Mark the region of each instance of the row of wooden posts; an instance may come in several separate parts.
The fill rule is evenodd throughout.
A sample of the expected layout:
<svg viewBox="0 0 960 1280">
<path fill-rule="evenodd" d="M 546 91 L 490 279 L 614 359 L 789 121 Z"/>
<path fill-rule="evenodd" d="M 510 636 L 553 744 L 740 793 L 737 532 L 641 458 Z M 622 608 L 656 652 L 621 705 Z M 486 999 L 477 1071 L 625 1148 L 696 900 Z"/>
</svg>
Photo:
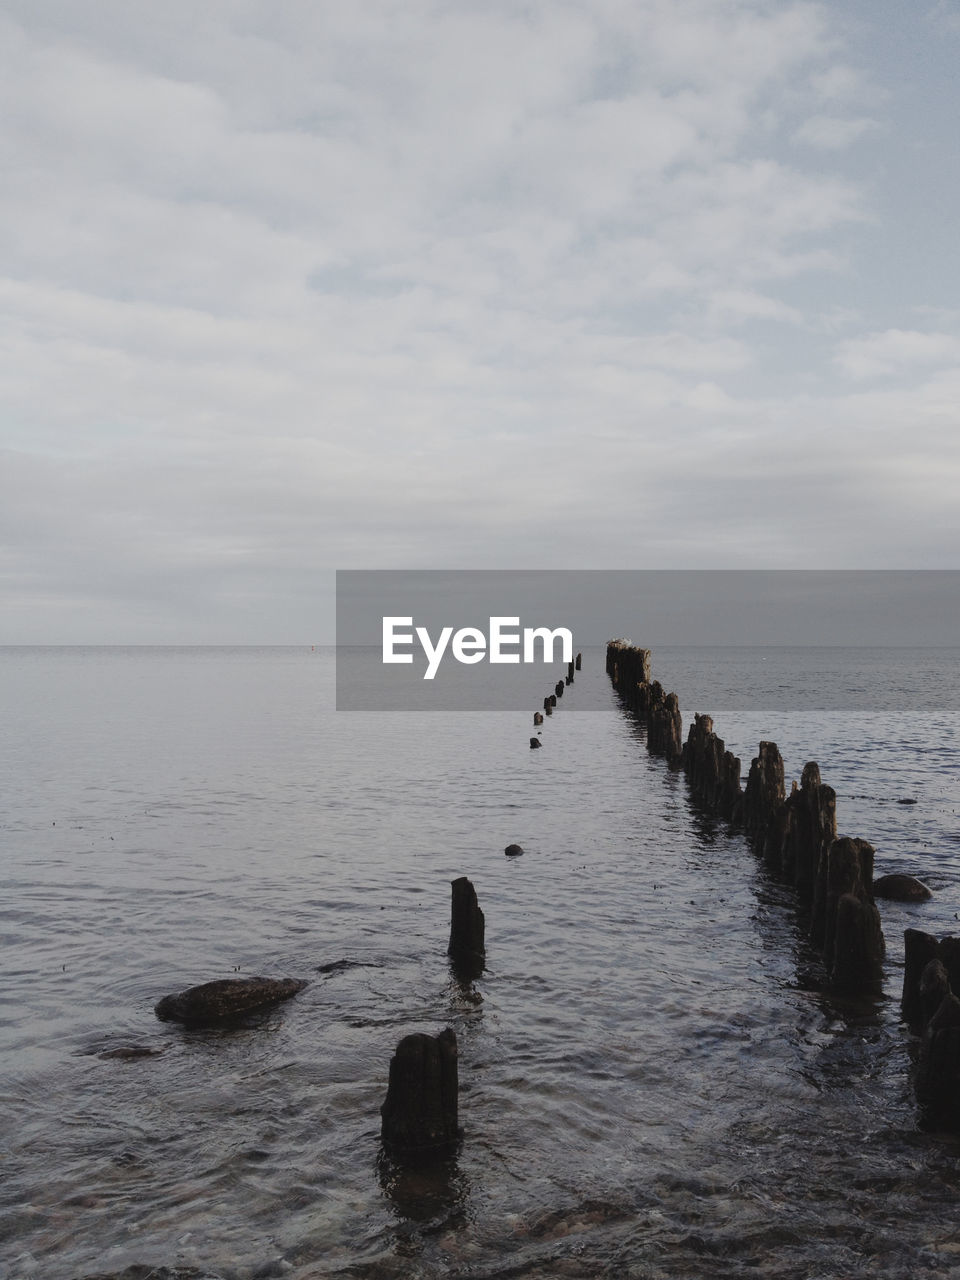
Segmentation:
<svg viewBox="0 0 960 1280">
<path fill-rule="evenodd" d="M 436 1036 L 418 1032 L 402 1038 L 390 1063 L 387 1095 L 381 1110 L 381 1139 L 385 1149 L 395 1159 L 406 1164 L 418 1164 L 448 1158 L 455 1152 L 461 1135 L 458 1119 L 458 1052 L 455 1032 L 449 1027 Z M 465 876 L 452 881 L 451 926 L 448 954 L 455 977 L 465 984 L 482 975 L 485 963 L 485 920 L 472 882 Z M 544 716 L 551 716 L 566 687 L 574 683 L 575 672 L 581 670 L 583 654 L 579 653 L 569 662 L 565 678 L 557 682 L 552 693 L 544 698 L 542 711 L 534 712 L 534 726 L 543 725 Z M 507 856 L 516 856 L 523 851 L 515 844 L 504 849 Z M 542 746 L 539 737 L 530 737 L 531 749 Z"/>
<path fill-rule="evenodd" d="M 575 671 L 581 671 L 582 655 L 579 651 L 575 658 L 569 662 L 566 677 L 556 683 L 553 693 L 546 696 L 543 701 L 543 711 L 534 711 L 533 722 L 535 727 L 542 725 L 545 717 L 551 717 L 557 705 L 558 698 L 563 697 L 564 689 L 574 683 Z M 539 736 L 530 736 L 530 749 L 539 749 L 542 745 Z"/>
<path fill-rule="evenodd" d="M 741 786 L 741 760 L 726 748 L 708 715 L 696 715 L 684 743 L 678 697 L 650 679 L 650 651 L 616 639 L 607 645 L 606 670 L 623 701 L 646 725 L 648 750 L 685 772 L 693 799 L 734 826 L 741 827 L 774 876 L 792 885 L 809 917 L 809 940 L 821 954 L 831 988 L 850 996 L 874 996 L 882 993 L 884 937 L 873 893 L 874 848 L 866 840 L 837 835 L 835 791 L 822 782 L 818 764 L 809 761 L 786 795 L 784 762 L 775 743 L 762 741 L 749 769 L 745 788 Z M 927 1119 L 939 1127 L 960 1129 L 960 1003 L 952 989 L 960 990 L 960 938 L 937 938 L 916 929 L 905 930 L 905 959 L 902 1010 L 910 1029 L 920 1036 L 915 1091 Z"/>
</svg>

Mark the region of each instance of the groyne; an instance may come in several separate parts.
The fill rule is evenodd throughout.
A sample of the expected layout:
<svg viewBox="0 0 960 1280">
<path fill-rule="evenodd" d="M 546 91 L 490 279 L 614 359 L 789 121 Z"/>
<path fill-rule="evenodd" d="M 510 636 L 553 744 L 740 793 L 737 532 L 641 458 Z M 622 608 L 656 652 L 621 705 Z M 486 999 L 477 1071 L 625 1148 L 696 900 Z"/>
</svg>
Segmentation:
<svg viewBox="0 0 960 1280">
<path fill-rule="evenodd" d="M 847 998 L 871 999 L 882 993 L 885 940 L 873 890 L 875 848 L 865 839 L 837 834 L 836 792 L 822 781 L 818 763 L 810 760 L 787 792 L 784 762 L 775 742 L 760 742 L 743 787 L 741 760 L 727 749 L 710 716 L 696 713 L 683 743 L 678 697 L 651 678 L 651 650 L 613 639 L 606 648 L 606 670 L 623 703 L 645 726 L 648 750 L 685 774 L 692 799 L 744 833 L 771 875 L 792 888 L 808 928 L 809 941 L 821 958 L 827 988 Z M 953 992 L 960 989 L 960 939 L 935 937 L 909 928 L 905 933 L 905 963 L 901 1012 L 910 1030 L 919 1037 L 914 1089 L 924 1119 L 938 1127 L 960 1130 L 960 1001 Z M 926 887 L 911 877 L 884 877 L 883 894 L 917 902 L 930 895 Z"/>
</svg>

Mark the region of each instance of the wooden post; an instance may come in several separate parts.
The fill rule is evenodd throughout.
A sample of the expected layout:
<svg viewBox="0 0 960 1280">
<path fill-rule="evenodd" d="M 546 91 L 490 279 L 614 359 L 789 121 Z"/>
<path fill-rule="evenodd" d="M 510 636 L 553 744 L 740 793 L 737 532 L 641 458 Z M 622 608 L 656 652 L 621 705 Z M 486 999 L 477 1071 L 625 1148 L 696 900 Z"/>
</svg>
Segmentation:
<svg viewBox="0 0 960 1280">
<path fill-rule="evenodd" d="M 475 888 L 467 877 L 460 877 L 452 882 L 451 929 L 448 953 L 458 977 L 471 978 L 479 976 L 483 971 L 485 959 L 485 921 L 483 912 L 479 907 Z"/>
<path fill-rule="evenodd" d="M 458 1139 L 458 1072 L 456 1035 L 451 1028 L 447 1028 L 436 1036 L 420 1033 L 407 1036 L 400 1041 L 390 1064 L 387 1096 L 381 1108 L 381 1139 L 389 1154 L 403 1163 L 417 1163 L 446 1158 L 455 1152 Z"/>
</svg>

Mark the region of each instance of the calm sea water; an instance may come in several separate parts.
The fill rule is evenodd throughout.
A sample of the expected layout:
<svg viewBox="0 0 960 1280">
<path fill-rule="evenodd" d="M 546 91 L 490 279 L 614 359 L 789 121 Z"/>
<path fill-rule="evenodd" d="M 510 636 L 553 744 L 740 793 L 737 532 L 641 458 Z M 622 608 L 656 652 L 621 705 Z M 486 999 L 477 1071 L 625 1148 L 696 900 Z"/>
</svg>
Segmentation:
<svg viewBox="0 0 960 1280">
<path fill-rule="evenodd" d="M 937 891 L 929 905 L 880 904 L 889 949 L 885 998 L 866 1007 L 839 1005 L 809 981 L 813 963 L 790 892 L 769 880 L 742 839 L 690 807 L 683 778 L 647 756 L 642 734 L 611 693 L 599 651 L 586 651 L 584 669 L 531 753 L 531 714 L 556 677 L 541 675 L 516 713 L 335 714 L 333 653 L 327 649 L 0 649 L 0 820 L 2 964 L 0 1273 L 63 1280 L 151 1263 L 223 1277 L 766 1276 L 896 1277 L 956 1274 L 960 1264 L 960 1140 L 920 1130 L 911 1087 L 911 1044 L 899 1019 L 903 927 L 960 932 L 960 651 L 666 650 L 653 653 L 654 675 L 678 693 L 685 721 L 705 710 L 747 766 L 761 737 L 778 741 L 792 777 L 812 758 L 838 793 L 839 829 L 875 843 L 878 870 L 915 872 Z M 458 1161 L 433 1177 L 403 1175 L 378 1158 L 379 1115 L 391 1052 L 403 1033 L 448 1025 L 459 1035 L 463 1145 Z M 190 984 L 240 973 L 310 978 L 302 995 L 244 1030 L 187 1032 L 153 1017 L 156 999 Z M 446 962 L 451 878 L 471 876 L 487 916 L 488 972 L 469 990 L 453 981 Z M 133 1061 L 100 1055 L 132 1046 L 156 1051 Z M 516 840 L 527 854 L 506 860 L 502 848 Z"/>
</svg>

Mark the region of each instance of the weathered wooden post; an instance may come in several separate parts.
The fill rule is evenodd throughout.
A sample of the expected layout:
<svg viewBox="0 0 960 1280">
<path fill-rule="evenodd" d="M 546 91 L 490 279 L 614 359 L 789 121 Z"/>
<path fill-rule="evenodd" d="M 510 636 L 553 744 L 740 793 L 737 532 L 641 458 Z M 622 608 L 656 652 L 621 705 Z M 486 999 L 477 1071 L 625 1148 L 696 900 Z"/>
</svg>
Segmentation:
<svg viewBox="0 0 960 1280">
<path fill-rule="evenodd" d="M 532 736 L 529 741 L 530 741 L 530 749 L 539 749 L 542 745 L 540 739 Z"/>
<path fill-rule="evenodd" d="M 574 662 L 575 670 L 581 670 L 582 652 L 578 652 L 575 658 Z"/>
<path fill-rule="evenodd" d="M 409 1035 L 401 1040 L 390 1063 L 387 1096 L 381 1108 L 381 1139 L 387 1152 L 401 1163 L 420 1163 L 443 1159 L 455 1153 L 460 1134 L 458 1127 L 458 1071 L 456 1034 L 447 1028 L 436 1036 L 420 1033 Z"/>
<path fill-rule="evenodd" d="M 771 815 L 785 801 L 784 764 L 777 745 L 771 742 L 760 742 L 757 756 L 752 760 L 743 799 L 743 821 L 748 834 L 759 836 L 763 835 Z"/>
<path fill-rule="evenodd" d="M 542 725 L 544 718 L 542 713 L 538 711 L 534 713 L 533 722 L 535 726 Z"/>
<path fill-rule="evenodd" d="M 905 929 L 904 934 L 904 977 L 901 1006 L 904 1019 L 914 1030 L 921 1030 L 925 1022 L 921 985 L 923 975 L 929 963 L 940 959 L 940 944 L 934 936 L 916 929 Z"/>
<path fill-rule="evenodd" d="M 841 894 L 837 904 L 833 967 L 831 977 L 835 987 L 860 995 L 882 993 L 882 969 L 885 947 L 879 914 L 873 901 L 864 901 L 850 893 Z"/>
<path fill-rule="evenodd" d="M 960 938 L 949 936 L 940 939 L 919 930 L 907 929 L 904 933 L 904 980 L 902 996 L 902 1010 L 904 1018 L 914 1031 L 921 1031 L 933 1012 L 928 1007 L 929 999 L 924 997 L 923 984 L 926 975 L 929 992 L 930 979 L 927 972 L 932 962 L 937 961 L 943 964 L 951 990 L 960 990 Z"/>
<path fill-rule="evenodd" d="M 562 681 L 558 681 L 555 687 L 555 696 L 558 698 L 563 696 L 564 688 L 564 682 Z"/>
<path fill-rule="evenodd" d="M 953 1131 L 960 1129 L 960 1000 L 950 992 L 944 997 L 925 1028 L 920 1048 L 915 1083 L 915 1092 L 927 1123 Z"/>
<path fill-rule="evenodd" d="M 840 898 L 847 893 L 864 902 L 872 902 L 871 892 L 874 850 L 868 842 L 859 838 L 841 837 L 833 842 L 828 851 L 826 862 L 825 906 L 823 921 L 823 938 L 813 940 L 821 949 L 828 967 L 832 967 L 837 937 L 837 911 Z"/>
<path fill-rule="evenodd" d="M 474 886 L 468 878 L 462 877 L 452 881 L 451 928 L 448 953 L 457 976 L 466 979 L 479 976 L 483 971 L 485 960 L 485 921 L 483 913 L 479 906 Z"/>
</svg>

